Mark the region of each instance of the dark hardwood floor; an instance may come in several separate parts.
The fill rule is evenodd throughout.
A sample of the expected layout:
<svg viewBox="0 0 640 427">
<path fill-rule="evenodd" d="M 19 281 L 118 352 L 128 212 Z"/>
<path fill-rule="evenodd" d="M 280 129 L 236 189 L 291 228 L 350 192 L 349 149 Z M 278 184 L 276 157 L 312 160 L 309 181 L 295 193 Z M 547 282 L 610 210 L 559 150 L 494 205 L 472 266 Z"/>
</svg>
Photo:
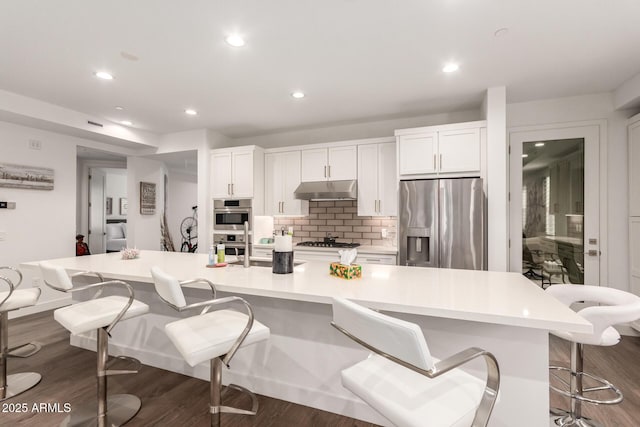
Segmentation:
<svg viewBox="0 0 640 427">
<path fill-rule="evenodd" d="M 33 371 L 43 374 L 42 382 L 33 389 L 21 395 L 0 403 L 0 409 L 12 409 L 1 405 L 26 403 L 29 409 L 26 413 L 0 412 L 0 426 L 31 426 L 38 427 L 58 425 L 65 417 L 64 413 L 40 413 L 31 411 L 33 403 L 69 403 L 73 406 L 85 402 L 95 402 L 95 353 L 69 346 L 69 332 L 54 322 L 51 311 L 9 321 L 9 346 L 31 341 L 40 341 L 44 347 L 38 354 L 26 359 L 9 359 L 9 373 Z M 133 393 L 141 398 L 143 405 L 139 413 L 127 426 L 209 426 L 208 405 L 208 382 L 150 367 L 144 365 L 137 375 L 114 376 L 109 378 L 109 393 Z M 600 406 L 586 405 L 585 413 L 603 422 L 606 427 L 630 427 L 640 425 L 640 338 L 624 337 L 621 343 L 613 347 L 586 347 L 585 370 L 606 378 L 618 386 L 625 395 L 625 400 L 617 406 Z M 252 426 L 269 427 L 300 426 L 363 427 L 371 424 L 319 410 L 259 395 L 260 411 L 256 417 L 223 415 L 223 425 L 231 427 Z M 568 365 L 569 344 L 551 336 L 550 364 Z M 233 406 L 245 406 L 249 403 L 247 397 L 233 391 L 226 396 L 225 402 Z M 568 407 L 565 399 L 551 395 L 551 406 Z"/>
</svg>

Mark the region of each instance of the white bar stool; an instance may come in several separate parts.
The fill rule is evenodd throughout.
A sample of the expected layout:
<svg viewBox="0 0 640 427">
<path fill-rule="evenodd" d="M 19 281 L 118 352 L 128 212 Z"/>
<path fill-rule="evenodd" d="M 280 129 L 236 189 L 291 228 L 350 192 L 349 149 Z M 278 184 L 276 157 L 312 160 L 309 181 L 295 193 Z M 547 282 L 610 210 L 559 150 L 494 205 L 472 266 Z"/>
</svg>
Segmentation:
<svg viewBox="0 0 640 427">
<path fill-rule="evenodd" d="M 142 405 L 138 396 L 123 394 L 107 396 L 107 376 L 138 373 L 140 363 L 135 359 L 122 356 L 116 357 L 112 361 L 126 360 L 137 365 L 133 370 L 109 369 L 112 364 L 108 364 L 108 334 L 119 321 L 145 314 L 149 309 L 148 305 L 134 299 L 133 289 L 128 283 L 118 280 L 105 281 L 100 273 L 82 272 L 69 276 L 62 267 L 43 262 L 39 264 L 45 284 L 61 292 L 74 292 L 91 289 L 98 289 L 93 299 L 54 310 L 54 319 L 73 334 L 80 334 L 97 329 L 97 404 L 88 405 L 78 408 L 74 407 L 70 415 L 62 424 L 73 426 L 81 425 L 118 426 L 124 424 L 136 415 Z M 83 275 L 99 277 L 100 282 L 77 287 L 73 287 L 72 278 Z M 112 296 L 100 297 L 104 288 L 110 286 L 125 287 L 129 296 Z"/>
<path fill-rule="evenodd" d="M 615 345 L 622 339 L 613 325 L 634 321 L 640 318 L 640 297 L 620 290 L 598 286 L 580 285 L 552 285 L 545 290 L 567 306 L 577 302 L 593 302 L 601 305 L 584 308 L 577 313 L 593 324 L 594 332 L 590 334 L 583 334 L 560 331 L 551 332 L 557 336 L 571 342 L 571 368 L 550 366 L 550 374 L 568 388 L 567 390 L 560 389 L 550 384 L 551 390 L 571 398 L 571 404 L 570 411 L 552 409 L 551 413 L 556 425 L 561 426 L 599 427 L 603 425 L 597 421 L 582 416 L 582 402 L 607 405 L 618 404 L 623 400 L 623 396 L 619 389 L 606 380 L 583 371 L 584 357 L 584 345 L 607 346 Z M 589 393 L 608 391 L 613 393 L 613 398 L 606 400 L 589 397 Z M 584 388 L 583 377 L 587 377 L 600 385 Z M 570 372 L 569 382 L 556 375 L 555 371 Z"/>
<path fill-rule="evenodd" d="M 155 284 L 155 288 L 161 299 L 178 312 L 199 308 L 204 308 L 199 315 L 168 323 L 164 328 L 167 334 L 187 363 L 192 367 L 206 361 L 210 361 L 210 402 L 211 426 L 220 426 L 220 413 L 256 415 L 258 407 L 257 398 L 252 392 L 241 386 L 229 384 L 225 390 L 234 389 L 248 394 L 252 400 L 252 410 L 244 410 L 222 405 L 222 363 L 228 366 L 239 347 L 244 346 L 268 339 L 270 335 L 270 329 L 254 319 L 252 307 L 243 299 L 235 296 L 216 299 L 215 284 L 205 279 L 196 279 L 180 282 L 157 267 L 152 267 L 151 272 Z M 213 295 L 213 299 L 187 305 L 181 286 L 195 283 L 203 283 L 209 285 Z M 225 305 L 233 302 L 239 302 L 245 306 L 247 314 L 227 309 L 208 312 L 211 307 Z"/>
<path fill-rule="evenodd" d="M 462 427 L 483 427 L 487 424 L 498 395 L 500 376 L 498 362 L 492 354 L 482 349 L 473 347 L 462 351 L 444 360 L 439 360 L 432 357 L 421 329 L 418 325 L 379 313 L 342 298 L 333 298 L 333 326 L 353 340 L 376 354 L 342 371 L 342 384 L 396 426 L 425 427 L 453 426 Z M 478 357 L 484 357 L 487 367 L 487 381 L 483 381 L 457 368 Z"/>
<path fill-rule="evenodd" d="M 0 270 L 0 284 L 5 283 L 10 290 L 0 292 L 0 401 L 11 398 L 32 388 L 41 381 L 41 374 L 33 372 L 29 372 L 7 375 L 7 357 L 28 357 L 38 352 L 42 348 L 39 343 L 28 343 L 8 349 L 8 312 L 14 310 L 35 305 L 41 293 L 40 288 L 34 288 L 21 290 L 17 289 L 22 281 L 22 275 L 20 271 L 12 267 L 2 266 Z M 8 276 L 12 273 L 18 277 L 15 283 Z"/>
</svg>

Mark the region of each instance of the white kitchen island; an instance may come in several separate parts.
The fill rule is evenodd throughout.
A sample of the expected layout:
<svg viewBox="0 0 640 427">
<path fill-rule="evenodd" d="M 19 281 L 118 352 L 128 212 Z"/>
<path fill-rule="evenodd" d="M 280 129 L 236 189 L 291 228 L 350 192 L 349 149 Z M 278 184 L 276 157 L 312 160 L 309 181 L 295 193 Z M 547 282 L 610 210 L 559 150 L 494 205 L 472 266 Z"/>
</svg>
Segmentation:
<svg viewBox="0 0 640 427">
<path fill-rule="evenodd" d="M 150 305 L 149 315 L 121 322 L 114 330 L 110 345 L 111 353 L 134 356 L 146 364 L 208 380 L 209 370 L 208 363 L 192 368 L 186 365 L 164 333 L 164 324 L 182 316 L 166 306 L 155 294 L 149 270 L 155 264 L 180 280 L 202 277 L 214 281 L 221 295 L 234 294 L 242 296 L 252 304 L 257 318 L 271 329 L 271 338 L 267 342 L 243 348 L 232 361 L 231 368 L 223 373 L 224 381 L 240 384 L 261 394 L 385 425 L 385 420 L 340 385 L 340 371 L 366 357 L 367 352 L 331 327 L 331 297 L 340 296 L 419 324 L 422 328 L 434 356 L 444 358 L 468 347 L 477 346 L 493 352 L 499 361 L 502 378 L 499 399 L 489 425 L 503 427 L 522 426 L 538 427 L 548 425 L 548 330 L 590 332 L 593 326 L 519 274 L 379 265 L 364 265 L 362 279 L 348 281 L 330 276 L 328 263 L 308 262 L 296 267 L 293 274 L 274 275 L 270 268 L 233 266 L 224 268 L 206 268 L 207 254 L 198 254 L 143 251 L 138 259 L 124 260 L 116 253 L 49 260 L 73 273 L 86 270 L 99 272 L 107 277 L 129 281 L 134 286 L 136 298 Z M 95 336 L 72 336 L 71 344 L 95 350 Z M 211 293 L 197 284 L 185 293 L 195 299 L 209 299 Z M 483 361 L 469 365 L 469 372 L 481 376 L 485 373 Z M 35 268 L 36 262 L 23 264 L 21 268 Z"/>
</svg>

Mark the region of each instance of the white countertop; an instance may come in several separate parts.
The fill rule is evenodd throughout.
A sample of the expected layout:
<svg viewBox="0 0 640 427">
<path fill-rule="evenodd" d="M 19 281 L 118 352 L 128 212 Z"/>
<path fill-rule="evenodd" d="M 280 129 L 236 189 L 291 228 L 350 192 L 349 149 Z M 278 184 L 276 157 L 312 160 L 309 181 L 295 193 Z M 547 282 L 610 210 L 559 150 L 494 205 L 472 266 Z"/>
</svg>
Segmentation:
<svg viewBox="0 0 640 427">
<path fill-rule="evenodd" d="M 110 278 L 151 283 L 150 268 L 156 264 L 181 281 L 201 276 L 214 282 L 220 291 L 285 299 L 329 304 L 334 296 L 349 298 L 373 308 L 398 312 L 523 327 L 588 333 L 592 331 L 592 325 L 556 300 L 520 274 L 514 273 L 425 268 L 383 265 L 364 265 L 362 279 L 346 280 L 330 276 L 328 262 L 307 262 L 296 267 L 293 274 L 281 275 L 273 274 L 270 268 L 260 267 L 244 268 L 240 265 L 221 268 L 206 268 L 207 254 L 198 254 L 152 251 L 144 251 L 135 260 L 122 260 L 119 253 L 114 253 L 49 260 L 71 272 L 82 271 L 99 272 Z M 22 268 L 33 268 L 37 262 L 21 263 Z"/>
</svg>

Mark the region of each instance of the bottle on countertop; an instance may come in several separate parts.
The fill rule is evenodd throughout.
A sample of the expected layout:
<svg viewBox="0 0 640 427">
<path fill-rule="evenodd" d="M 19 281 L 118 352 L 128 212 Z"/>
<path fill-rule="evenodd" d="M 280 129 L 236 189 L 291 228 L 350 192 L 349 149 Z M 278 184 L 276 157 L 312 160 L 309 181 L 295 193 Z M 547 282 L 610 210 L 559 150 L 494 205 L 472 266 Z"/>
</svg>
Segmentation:
<svg viewBox="0 0 640 427">
<path fill-rule="evenodd" d="M 224 263 L 225 261 L 225 246 L 222 240 L 221 240 L 217 247 L 217 263 Z"/>
<path fill-rule="evenodd" d="M 216 261 L 215 256 L 215 245 L 212 243 L 210 247 L 208 259 L 208 265 L 214 265 Z"/>
</svg>

